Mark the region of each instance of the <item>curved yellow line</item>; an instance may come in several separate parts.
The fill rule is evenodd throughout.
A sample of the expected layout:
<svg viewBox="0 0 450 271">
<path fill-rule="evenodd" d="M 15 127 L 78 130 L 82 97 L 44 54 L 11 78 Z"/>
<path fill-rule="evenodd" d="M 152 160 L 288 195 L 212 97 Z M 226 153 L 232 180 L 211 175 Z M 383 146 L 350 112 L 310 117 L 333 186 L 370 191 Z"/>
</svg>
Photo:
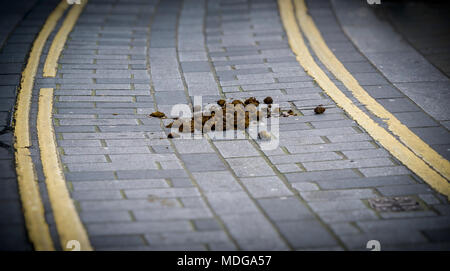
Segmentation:
<svg viewBox="0 0 450 271">
<path fill-rule="evenodd" d="M 354 96 L 374 114 L 383 120 L 388 125 L 388 129 L 394 134 L 409 148 L 449 181 L 450 177 L 450 162 L 444 158 L 421 139 L 406 126 L 367 93 L 359 83 L 336 57 L 326 44 L 320 32 L 317 28 L 311 16 L 307 13 L 307 9 L 304 0 L 294 0 L 297 13 L 297 18 L 303 32 L 310 42 L 310 45 L 321 61 L 334 75 L 339 80 L 351 91 Z"/>
<path fill-rule="evenodd" d="M 38 67 L 41 54 L 48 37 L 55 27 L 57 22 L 61 17 L 68 6 L 67 2 L 63 0 L 50 14 L 34 42 L 32 47 L 24 70 L 23 70 L 16 103 L 16 110 L 14 115 L 15 159 L 18 185 L 28 234 L 35 250 L 54 250 L 53 243 L 48 226 L 45 219 L 45 211 L 42 202 L 33 163 L 28 149 L 31 145 L 29 129 L 29 121 L 30 105 L 35 75 Z"/>
<path fill-rule="evenodd" d="M 43 77 L 55 77 L 56 75 L 58 60 L 66 42 L 69 34 L 72 30 L 85 5 L 87 4 L 88 0 L 84 0 L 79 4 L 74 4 L 68 13 L 61 27 L 55 36 L 53 40 L 43 68 Z"/>
<path fill-rule="evenodd" d="M 294 15 L 292 2 L 289 0 L 278 0 L 281 19 L 285 28 L 289 43 L 296 56 L 297 61 L 301 64 L 307 73 L 314 78 L 317 83 L 335 102 L 338 106 L 342 108 L 378 142 L 395 157 L 416 174 L 428 183 L 434 189 L 450 198 L 450 185 L 442 176 L 432 169 L 421 159 L 417 156 L 412 151 L 402 144 L 392 135 L 374 121 L 341 92 L 336 86 L 319 67 L 312 57 L 304 41 Z"/>
<path fill-rule="evenodd" d="M 40 90 L 38 114 L 37 119 L 37 128 L 39 145 L 43 169 L 46 180 L 46 184 L 55 220 L 56 225 L 59 235 L 62 248 L 67 250 L 67 245 L 70 240 L 75 240 L 79 242 L 81 250 L 92 250 L 87 234 L 82 224 L 68 191 L 57 152 L 55 137 L 52 122 L 53 88 L 41 88 Z"/>
</svg>

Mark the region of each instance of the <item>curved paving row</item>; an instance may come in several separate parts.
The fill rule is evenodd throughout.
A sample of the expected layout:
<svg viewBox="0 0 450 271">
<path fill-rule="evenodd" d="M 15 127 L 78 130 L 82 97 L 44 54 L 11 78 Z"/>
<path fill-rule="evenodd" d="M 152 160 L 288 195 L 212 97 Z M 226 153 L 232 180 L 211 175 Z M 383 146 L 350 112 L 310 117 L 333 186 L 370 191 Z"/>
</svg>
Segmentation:
<svg viewBox="0 0 450 271">
<path fill-rule="evenodd" d="M 383 249 L 449 249 L 450 208 L 447 199 L 431 190 L 428 185 L 402 165 L 381 147 L 319 88 L 298 63 L 289 47 L 279 15 L 276 1 L 174 0 L 161 2 L 144 0 L 90 0 L 72 32 L 61 57 L 56 78 L 42 78 L 41 66 L 34 87 L 34 103 L 41 87 L 55 87 L 54 123 L 60 157 L 64 167 L 67 183 L 93 247 L 99 250 L 291 250 L 316 249 L 323 250 L 364 249 L 368 240 L 380 239 Z M 194 96 L 202 96 L 204 103 L 222 98 L 271 97 L 282 107 L 294 109 L 303 116 L 280 118 L 280 146 L 274 150 L 263 151 L 256 140 L 249 139 L 221 140 L 208 138 L 196 139 L 166 139 L 168 121 L 148 117 L 149 113 L 158 110 L 168 113 L 174 104 L 191 103 Z M 370 208 L 367 200 L 380 196 L 410 196 L 420 203 L 421 210 L 411 212 L 380 212 Z M 312 108 L 319 104 L 326 105 L 327 111 L 322 115 L 315 115 Z M 49 223 L 55 232 L 50 210 L 47 205 Z"/>
</svg>

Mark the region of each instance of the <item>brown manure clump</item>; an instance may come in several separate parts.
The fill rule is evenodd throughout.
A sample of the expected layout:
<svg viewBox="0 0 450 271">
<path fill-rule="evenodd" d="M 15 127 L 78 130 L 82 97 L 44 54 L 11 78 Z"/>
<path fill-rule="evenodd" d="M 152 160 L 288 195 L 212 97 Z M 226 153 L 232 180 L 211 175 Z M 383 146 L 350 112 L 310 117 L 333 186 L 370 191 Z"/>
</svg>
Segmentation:
<svg viewBox="0 0 450 271">
<path fill-rule="evenodd" d="M 325 112 L 326 108 L 321 105 L 320 105 L 315 108 L 314 109 L 315 114 L 323 114 Z"/>
<path fill-rule="evenodd" d="M 243 102 L 237 98 L 230 103 L 223 99 L 218 100 L 215 105 L 207 110 L 201 111 L 200 106 L 194 107 L 194 114 L 192 118 L 172 118 L 175 120 L 164 127 L 169 128 L 178 128 L 178 132 L 185 133 L 194 133 L 196 129 L 205 133 L 211 131 L 223 131 L 228 129 L 241 130 L 247 129 L 252 121 L 259 121 L 265 117 L 271 118 L 270 110 L 268 112 L 259 109 L 260 102 L 254 97 L 249 97 Z M 278 113 L 285 118 L 296 114 L 292 110 L 280 112 L 278 107 L 275 113 Z M 270 133 L 266 132 L 259 133 L 257 137 L 263 140 L 267 140 L 271 138 Z M 270 97 L 266 97 L 263 101 L 268 106 L 269 110 L 274 100 Z M 158 111 L 151 114 L 152 117 L 166 118 L 164 113 Z M 168 138 L 176 138 L 181 136 L 173 132 L 168 134 Z"/>
<path fill-rule="evenodd" d="M 157 111 L 150 114 L 151 117 L 162 118 L 166 118 L 166 115 L 163 113 L 159 111 Z"/>
</svg>

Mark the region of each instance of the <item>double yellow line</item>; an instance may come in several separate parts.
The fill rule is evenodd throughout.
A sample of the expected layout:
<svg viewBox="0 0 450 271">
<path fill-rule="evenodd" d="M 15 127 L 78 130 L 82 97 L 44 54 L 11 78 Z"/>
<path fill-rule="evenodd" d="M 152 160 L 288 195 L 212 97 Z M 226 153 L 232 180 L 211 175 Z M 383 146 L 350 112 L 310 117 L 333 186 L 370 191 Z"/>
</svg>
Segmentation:
<svg viewBox="0 0 450 271">
<path fill-rule="evenodd" d="M 44 45 L 57 23 L 69 6 L 66 0 L 63 0 L 50 14 L 34 42 L 21 79 L 16 105 L 14 130 L 15 142 L 15 155 L 17 178 L 24 215 L 29 236 L 35 250 L 55 250 L 48 225 L 45 219 L 45 212 L 39 190 L 34 166 L 29 149 L 31 145 L 29 125 L 30 106 L 35 77 Z M 56 149 L 56 144 L 52 122 L 52 111 L 53 89 L 40 89 L 37 125 L 39 146 L 46 184 L 62 248 L 67 250 L 67 243 L 71 240 L 79 241 L 81 250 L 92 250 L 85 230 L 80 220 L 68 191 Z M 50 51 L 45 63 L 48 73 L 43 75 L 54 77 L 56 73 L 57 61 L 63 48 L 68 35 L 87 1 L 83 1 L 82 5 L 74 5 L 71 9 L 52 43 Z"/>
<path fill-rule="evenodd" d="M 297 57 L 297 60 L 309 75 L 313 77 L 321 88 L 342 108 L 377 141 L 395 157 L 436 190 L 450 198 L 450 185 L 448 181 L 450 177 L 450 163 L 419 138 L 366 92 L 329 49 L 322 37 L 313 20 L 307 13 L 307 9 L 304 0 L 293 0 L 295 4 L 296 16 L 294 14 L 294 7 L 291 0 L 278 0 L 281 18 L 286 31 L 290 46 Z M 353 94 L 369 110 L 388 124 L 388 129 L 400 139 L 397 139 L 374 121 L 341 92 L 314 60 L 306 46 L 298 25 L 309 41 L 310 45 L 320 60 Z"/>
</svg>

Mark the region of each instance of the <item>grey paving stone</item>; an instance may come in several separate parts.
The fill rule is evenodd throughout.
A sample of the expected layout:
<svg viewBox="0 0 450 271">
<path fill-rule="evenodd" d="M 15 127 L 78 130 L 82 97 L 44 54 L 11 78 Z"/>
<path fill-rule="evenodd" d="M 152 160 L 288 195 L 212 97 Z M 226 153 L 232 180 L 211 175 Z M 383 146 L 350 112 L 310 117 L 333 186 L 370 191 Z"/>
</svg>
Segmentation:
<svg viewBox="0 0 450 271">
<path fill-rule="evenodd" d="M 367 209 L 367 206 L 359 199 L 340 199 L 342 200 L 332 201 L 334 202 L 324 201 L 310 202 L 308 203 L 311 208 L 316 212 L 334 212 L 338 213 L 339 211 L 350 210 Z"/>
<path fill-rule="evenodd" d="M 206 139 L 176 139 L 178 140 L 173 140 L 173 142 L 178 152 L 182 154 L 197 153 L 210 153 L 214 152 L 214 151 Z"/>
<path fill-rule="evenodd" d="M 131 190 L 125 189 L 124 192 L 127 198 L 131 199 L 146 198 L 171 198 L 182 197 L 199 196 L 200 194 L 196 188 L 148 188 L 146 189 L 141 189 L 137 190 L 133 189 Z"/>
<path fill-rule="evenodd" d="M 295 249 L 303 248 L 324 247 L 336 246 L 338 243 L 326 229 L 316 221 L 288 221 L 284 222 L 278 222 L 277 225 L 281 232 L 291 244 Z"/>
<path fill-rule="evenodd" d="M 261 214 L 257 213 L 251 214 L 232 214 L 221 216 L 224 222 L 229 231 L 240 247 L 241 249 L 248 250 L 286 250 L 287 248 L 286 244 L 282 241 L 272 226 Z"/>
<path fill-rule="evenodd" d="M 350 134 L 346 135 L 326 135 L 327 138 L 333 143 L 353 142 L 365 141 L 369 141 L 372 140 L 370 136 L 367 134 Z"/>
<path fill-rule="evenodd" d="M 93 180 L 91 181 L 98 180 L 108 180 L 115 179 L 114 173 L 109 171 L 98 172 L 92 171 L 94 172 L 66 172 L 65 174 L 66 180 L 71 181 L 86 181 Z"/>
<path fill-rule="evenodd" d="M 153 234 L 155 235 L 149 234 L 145 235 L 145 237 L 150 244 L 158 245 L 181 244 L 194 244 L 198 243 L 219 242 L 227 242 L 228 238 L 223 231 L 202 231 L 200 232 L 194 232 L 172 233 L 163 233 L 159 235 Z"/>
<path fill-rule="evenodd" d="M 309 172 L 291 173 L 285 174 L 285 175 L 289 182 L 304 182 L 322 180 L 329 180 L 357 178 L 361 176 L 351 169 L 341 169 L 339 170 L 331 170 L 321 171 Z"/>
<path fill-rule="evenodd" d="M 430 193 L 431 194 L 420 194 L 419 197 L 422 201 L 423 200 L 426 204 L 435 205 L 433 204 L 438 204 L 440 203 L 439 199 L 437 199 L 434 195 Z"/>
<path fill-rule="evenodd" d="M 296 183 L 292 183 L 292 187 L 296 190 L 300 192 L 305 191 L 314 191 L 319 190 L 319 188 L 317 184 L 309 182 L 298 182 Z"/>
<path fill-rule="evenodd" d="M 72 185 L 75 191 L 81 191 L 88 190 L 86 191 L 105 190 L 133 189 L 158 188 L 168 187 L 167 182 L 163 179 L 146 179 L 148 180 L 142 179 L 144 180 L 123 180 L 117 181 L 113 180 L 109 181 L 108 180 L 100 181 L 81 181 L 73 182 Z"/>
<path fill-rule="evenodd" d="M 208 62 L 206 61 L 183 61 L 185 62 L 181 62 L 181 66 L 184 72 L 209 72 L 211 69 Z"/>
<path fill-rule="evenodd" d="M 180 207 L 180 202 L 174 199 L 160 198 L 152 197 L 154 198 L 142 199 L 132 199 L 110 200 L 90 200 L 80 201 L 81 210 L 98 211 L 128 210 L 152 209 L 159 208 L 165 209 Z"/>
<path fill-rule="evenodd" d="M 286 137 L 297 138 L 305 136 L 326 136 L 333 142 L 346 142 L 344 141 L 334 141 L 329 137 L 343 137 L 352 138 L 352 136 L 355 136 L 356 132 L 357 131 L 350 127 L 343 127 L 341 128 L 332 128 L 318 129 L 299 131 L 293 131 L 285 132 L 282 134 Z M 364 135 L 366 134 L 357 134 L 359 136 Z"/>
<path fill-rule="evenodd" d="M 339 236 L 344 235 L 357 234 L 361 233 L 359 232 L 361 231 L 352 224 L 348 222 L 336 222 L 338 223 L 333 223 L 329 224 L 330 227 L 333 232 Z"/>
<path fill-rule="evenodd" d="M 409 128 L 420 127 L 428 127 L 437 126 L 440 124 L 424 113 L 419 111 L 417 112 L 403 112 L 395 113 L 394 115 L 404 124 Z"/>
<path fill-rule="evenodd" d="M 146 245 L 142 237 L 138 235 L 121 235 L 116 236 L 98 236 L 90 238 L 91 244 L 95 247 L 93 248 L 100 249 L 110 247 L 117 247 L 117 248 L 125 246 L 142 246 Z"/>
<path fill-rule="evenodd" d="M 364 199 L 374 197 L 376 197 L 376 195 L 372 189 L 349 189 L 347 190 L 338 190 L 318 191 L 300 192 L 300 195 L 307 201 L 332 201 L 348 199 Z"/>
<path fill-rule="evenodd" d="M 435 212 L 431 211 L 413 211 L 411 212 L 386 212 L 380 213 L 380 216 L 383 218 L 388 219 L 403 218 L 422 217 L 430 217 L 437 216 L 437 214 Z"/>
<path fill-rule="evenodd" d="M 262 157 L 256 157 L 254 158 L 231 158 L 227 159 L 227 161 L 238 177 L 248 177 L 265 176 L 269 176 L 276 175 L 272 169 L 266 162 Z"/>
<path fill-rule="evenodd" d="M 104 211 L 84 211 L 80 212 L 80 216 L 83 222 L 86 223 L 95 223 L 116 222 L 124 222 L 131 221 L 131 217 L 128 211 L 115 211 L 117 210 L 110 211 L 106 211 L 102 210 Z"/>
<path fill-rule="evenodd" d="M 439 80 L 427 82 L 417 82 L 417 78 L 414 78 L 415 83 L 406 83 L 394 84 L 398 88 L 417 104 L 428 114 L 432 116 L 435 120 L 447 120 L 450 114 L 449 110 L 445 105 L 448 98 L 448 78 L 445 78 L 441 83 Z M 427 89 L 430 90 L 424 93 L 423 89 Z M 442 76 L 442 74 L 438 72 L 438 76 Z M 427 74 L 426 73 L 420 74 L 422 75 Z"/>
<path fill-rule="evenodd" d="M 261 207 L 273 221 L 286 221 L 309 220 L 314 219 L 314 215 L 309 211 L 305 205 L 300 202 L 297 198 L 291 196 L 289 197 L 278 197 L 270 198 L 258 199 L 258 203 L 259 203 Z"/>
<path fill-rule="evenodd" d="M 377 72 L 372 72 L 374 73 L 352 73 L 353 77 L 359 82 L 359 84 L 363 86 L 368 85 L 382 85 L 390 83 L 382 76 Z"/>
<path fill-rule="evenodd" d="M 177 220 L 184 219 L 182 220 L 195 219 L 207 219 L 213 217 L 212 213 L 206 208 L 166 208 L 164 209 L 142 210 L 133 210 L 134 215 L 138 221 L 149 221 L 172 220 Z"/>
<path fill-rule="evenodd" d="M 155 98 L 156 101 L 158 105 L 163 105 L 167 104 L 168 105 L 183 104 L 187 104 L 187 100 L 186 95 L 184 91 L 159 91 L 154 94 Z"/>
<path fill-rule="evenodd" d="M 133 119 L 60 119 L 59 122 L 60 125 L 138 125 L 138 124 L 137 120 Z"/>
<path fill-rule="evenodd" d="M 195 154 L 189 153 L 191 154 L 181 154 L 181 158 L 185 164 L 188 170 L 192 171 L 193 172 L 198 172 L 203 171 L 206 169 L 210 171 L 218 171 L 225 170 L 226 168 L 222 161 L 220 160 L 216 154 Z"/>
<path fill-rule="evenodd" d="M 422 230 L 443 229 L 448 228 L 450 217 L 426 217 L 424 218 L 406 218 L 391 220 L 365 221 L 357 222 L 357 224 L 363 231 L 372 233 L 373 232 L 385 232 L 394 231 L 400 228 L 405 231 Z"/>
<path fill-rule="evenodd" d="M 217 147 L 224 158 L 238 157 L 253 156 L 258 156 L 259 154 L 249 141 L 245 140 L 234 140 L 230 141 L 218 141 L 213 143 Z"/>
<path fill-rule="evenodd" d="M 73 191 L 72 194 L 73 199 L 80 201 L 87 200 L 105 200 L 122 199 L 123 197 L 119 190 L 107 190 L 103 191 L 99 190 L 95 191 L 89 191 L 83 190 L 85 191 Z"/>
<path fill-rule="evenodd" d="M 322 212 L 318 213 L 318 214 L 324 222 L 328 223 L 341 222 L 353 221 L 370 220 L 374 220 L 378 219 L 377 215 L 371 210 L 366 208 L 365 209 L 345 210 L 341 210 L 338 212 L 332 211 L 334 212 Z"/>
<path fill-rule="evenodd" d="M 275 197 L 288 196 L 292 195 L 292 193 L 284 184 L 279 178 L 275 176 L 271 177 L 247 178 L 241 178 L 242 183 L 246 186 L 252 196 L 256 198 Z"/>
<path fill-rule="evenodd" d="M 402 93 L 392 86 L 388 84 L 389 85 L 371 86 L 364 86 L 364 89 L 368 92 L 370 96 L 376 99 L 398 98 L 404 98 L 404 94 Z M 346 63 L 349 64 L 356 64 L 354 63 Z"/>
<path fill-rule="evenodd" d="M 201 190 L 207 193 L 210 192 L 219 192 L 223 191 L 224 192 L 241 191 L 242 189 L 241 187 L 234 178 L 232 174 L 228 171 L 217 171 L 211 172 L 207 171 L 205 172 L 194 172 L 193 175 Z"/>
<path fill-rule="evenodd" d="M 407 175 L 401 175 L 399 176 L 384 176 L 376 177 L 360 178 L 348 179 L 326 180 L 316 180 L 316 182 L 321 188 L 326 189 L 340 189 L 357 188 L 374 187 L 387 186 L 406 185 L 410 185 L 415 183 L 412 178 Z"/>
<path fill-rule="evenodd" d="M 339 160 L 343 158 L 337 154 L 333 152 L 323 152 L 321 153 L 317 153 L 297 154 L 285 155 L 273 156 L 269 156 L 269 158 L 273 164 L 278 165 L 278 164 L 289 163 L 301 163 L 315 161 Z"/>
<path fill-rule="evenodd" d="M 170 181 L 173 187 L 192 187 L 193 185 L 192 181 L 188 178 L 170 178 Z"/>
<path fill-rule="evenodd" d="M 339 161 L 315 162 L 304 162 L 303 165 L 307 170 L 315 171 L 320 170 L 345 169 L 343 168 L 360 168 L 369 167 L 386 166 L 390 166 L 394 164 L 390 159 L 386 158 L 373 158 L 371 159 L 345 160 Z"/>
<path fill-rule="evenodd" d="M 142 234 L 156 232 L 168 232 L 185 231 L 189 231 L 191 227 L 187 221 L 167 221 L 163 222 L 141 222 L 113 223 L 103 224 L 105 223 L 93 224 L 87 225 L 87 230 L 90 236 L 115 235 L 124 234 Z"/>
<path fill-rule="evenodd" d="M 66 165 L 69 171 L 75 172 L 92 171 L 103 171 L 126 170 L 134 170 L 153 169 L 157 170 L 158 168 L 156 161 L 152 160 L 143 160 L 139 161 L 122 161 L 107 163 L 72 163 Z"/>
<path fill-rule="evenodd" d="M 146 179 L 159 178 L 188 177 L 187 173 L 183 170 L 128 170 L 126 171 L 117 171 L 118 180 L 119 179 Z"/>
<path fill-rule="evenodd" d="M 405 184 L 407 185 L 402 185 L 386 186 L 377 188 L 377 189 L 382 195 L 387 196 L 394 196 L 407 195 L 423 193 L 432 192 L 431 188 L 427 185 L 423 184 Z"/>
<path fill-rule="evenodd" d="M 84 155 L 115 154 L 124 154 L 128 153 L 133 154 L 149 154 L 150 152 L 149 148 L 147 147 L 92 147 L 88 148 L 82 147 L 64 147 L 64 153 L 67 155 L 83 155 L 82 157 L 86 157 Z"/>
<path fill-rule="evenodd" d="M 291 153 L 309 153 L 324 152 L 335 151 L 356 150 L 358 149 L 363 150 L 374 149 L 375 147 L 373 144 L 367 141 L 359 141 L 361 142 L 345 143 L 337 143 L 321 144 L 301 146 L 296 145 L 290 146 L 292 145 L 286 146 L 287 150 Z"/>
<path fill-rule="evenodd" d="M 450 144 L 450 139 L 448 136 L 448 132 L 446 129 L 439 127 L 427 127 L 425 128 L 411 128 L 411 130 L 423 140 L 429 144 L 431 145 L 434 144 Z"/>
<path fill-rule="evenodd" d="M 62 133 L 62 137 L 66 140 L 70 140 L 73 139 L 78 140 L 82 140 L 87 139 L 85 140 L 96 139 L 122 139 L 141 138 L 145 138 L 145 137 L 144 133 L 140 132 L 134 132 L 104 133 L 98 132 L 96 133 Z"/>
<path fill-rule="evenodd" d="M 237 249 L 234 243 L 228 242 L 224 243 L 220 243 L 212 242 L 213 243 L 208 243 L 208 246 L 211 251 L 236 251 Z"/>
<path fill-rule="evenodd" d="M 358 170 L 367 177 L 387 176 L 398 175 L 406 175 L 411 173 L 406 167 L 402 166 L 394 166 L 390 167 L 386 167 L 366 168 L 362 168 Z"/>
<path fill-rule="evenodd" d="M 224 191 L 220 192 L 209 192 L 205 193 L 206 196 L 213 210 L 222 217 L 223 215 L 242 214 L 258 213 L 258 210 L 256 206 L 248 195 L 242 191 L 225 192 Z"/>
<path fill-rule="evenodd" d="M 196 229 L 196 230 L 201 231 L 207 231 L 216 230 L 220 230 L 221 228 L 217 221 L 213 219 L 195 219 L 194 222 L 193 222 Z"/>
</svg>

